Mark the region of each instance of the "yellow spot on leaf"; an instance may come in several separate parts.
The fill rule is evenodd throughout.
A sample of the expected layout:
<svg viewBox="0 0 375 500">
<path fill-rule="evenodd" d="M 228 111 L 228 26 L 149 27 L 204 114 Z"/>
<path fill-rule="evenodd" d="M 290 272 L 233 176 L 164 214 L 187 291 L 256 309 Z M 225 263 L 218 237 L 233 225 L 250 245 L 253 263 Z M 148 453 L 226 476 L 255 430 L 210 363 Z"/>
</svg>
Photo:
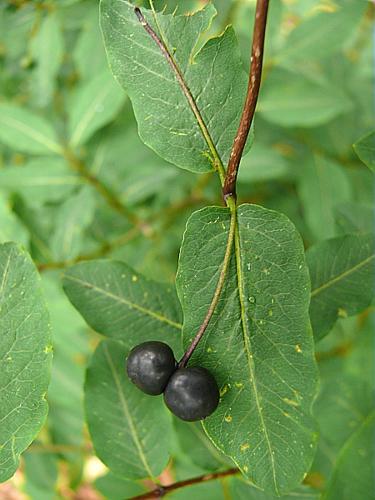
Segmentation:
<svg viewBox="0 0 375 500">
<path fill-rule="evenodd" d="M 348 317 L 348 313 L 345 309 L 341 308 L 339 308 L 337 312 L 338 316 L 342 318 L 346 318 Z"/>
<path fill-rule="evenodd" d="M 243 452 L 250 448 L 250 447 L 249 443 L 243 443 L 240 447 L 241 452 Z"/>
<path fill-rule="evenodd" d="M 292 406 L 299 406 L 299 403 L 296 401 L 292 400 L 288 398 L 283 398 L 283 401 L 288 404 Z"/>
<path fill-rule="evenodd" d="M 221 397 L 226 394 L 230 387 L 228 384 L 225 384 L 220 390 L 220 397 Z"/>
<path fill-rule="evenodd" d="M 301 349 L 300 345 L 297 344 L 295 347 L 296 352 L 298 353 L 302 353 L 302 349 Z"/>
<path fill-rule="evenodd" d="M 132 282 L 134 282 L 138 281 L 138 277 L 136 275 L 132 275 Z"/>
<path fill-rule="evenodd" d="M 232 422 L 232 416 L 230 415 L 228 415 L 224 417 L 224 420 L 228 423 Z"/>
</svg>

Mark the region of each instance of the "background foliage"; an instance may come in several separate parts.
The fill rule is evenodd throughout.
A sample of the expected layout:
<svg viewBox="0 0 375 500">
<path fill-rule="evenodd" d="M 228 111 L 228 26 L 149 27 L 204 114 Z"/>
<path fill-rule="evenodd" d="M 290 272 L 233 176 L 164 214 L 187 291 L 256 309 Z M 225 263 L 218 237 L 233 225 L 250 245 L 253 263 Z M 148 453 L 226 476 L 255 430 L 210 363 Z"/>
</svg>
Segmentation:
<svg viewBox="0 0 375 500">
<path fill-rule="evenodd" d="M 178 253 L 188 216 L 199 207 L 222 204 L 218 181 L 203 158 L 199 175 L 172 166 L 161 130 L 142 126 L 139 133 L 165 160 L 141 143 L 130 100 L 110 73 L 99 26 L 97 0 L 4 0 L 0 5 L 0 243 L 15 241 L 27 249 L 40 272 L 45 299 L 39 297 L 40 282 L 30 261 L 27 272 L 18 267 L 19 276 L 27 276 L 33 311 L 49 309 L 54 349 L 50 386 L 48 391 L 49 415 L 38 436 L 24 454 L 15 476 L 0 487 L 39 499 L 72 498 L 126 498 L 143 492 L 146 485 L 137 479 L 161 474 L 166 483 L 228 468 L 232 462 L 213 447 L 199 426 L 173 421 L 157 400 L 141 399 L 123 378 L 121 362 L 132 343 L 169 331 L 176 353 L 180 347 L 181 313 L 174 290 Z M 373 499 L 372 457 L 368 444 L 373 434 L 374 351 L 372 309 L 374 257 L 374 195 L 373 172 L 375 163 L 372 40 L 374 5 L 364 0 L 271 0 L 263 84 L 255 120 L 253 148 L 242 160 L 238 192 L 240 201 L 258 204 L 287 214 L 303 237 L 312 283 L 310 314 L 314 331 L 321 384 L 314 410 L 320 432 L 314 463 L 293 498 Z M 214 0 L 218 13 L 208 31 L 199 36 L 200 45 L 233 23 L 246 71 L 255 1 L 247 0 Z M 171 494 L 175 498 L 273 499 L 236 477 L 190 487 Z M 7 297 L 2 286 L 1 311 L 0 374 L 6 372 L 10 326 L 4 312 L 19 305 L 20 297 Z M 50 357 L 48 324 L 43 316 L 33 326 L 45 352 L 38 353 L 43 387 Z M 155 2 L 155 6 L 190 11 L 206 3 L 198 0 Z M 138 87 L 128 89 L 138 117 L 149 107 Z M 127 316 L 112 290 L 129 295 L 140 307 Z M 126 434 L 135 430 L 128 422 L 135 422 L 142 439 L 137 450 L 127 446 Z M 127 342 L 117 334 L 130 323 L 140 329 L 140 336 Z M 234 119 L 226 109 L 219 118 L 213 113 L 214 127 L 219 137 L 221 119 Z M 126 263 L 79 263 L 108 256 Z M 226 130 L 221 142 L 225 157 L 233 130 Z M 65 270 L 64 290 L 90 326 L 77 313 L 63 292 L 61 274 Z M 13 259 L 24 262 L 23 251 L 12 245 Z M 194 160 L 193 153 L 174 162 L 184 167 Z M 85 403 L 92 441 L 85 426 L 83 392 L 88 394 Z M 202 56 L 196 70 L 204 82 L 205 61 Z M 0 466 L 10 459 L 0 448 Z M 14 365 L 18 371 L 24 367 L 23 355 Z M 202 99 L 208 104 L 216 99 L 214 92 Z M 27 447 L 31 439 L 25 438 L 16 454 Z M 108 337 L 91 356 L 100 340 L 98 333 Z M 2 246 L 0 255 L 8 256 L 9 246 Z M 0 431 L 0 446 L 9 438 Z M 163 310 L 163 319 L 149 312 Z M 240 91 L 244 84 L 241 79 L 234 81 Z M 84 276 L 90 285 L 78 287 Z M 155 455 L 155 442 L 164 450 Z M 24 307 L 18 314 L 29 318 Z M 118 440 L 124 445 L 114 452 Z M 223 84 L 231 85 L 230 74 Z M 239 58 L 231 62 L 239 67 Z"/>
</svg>

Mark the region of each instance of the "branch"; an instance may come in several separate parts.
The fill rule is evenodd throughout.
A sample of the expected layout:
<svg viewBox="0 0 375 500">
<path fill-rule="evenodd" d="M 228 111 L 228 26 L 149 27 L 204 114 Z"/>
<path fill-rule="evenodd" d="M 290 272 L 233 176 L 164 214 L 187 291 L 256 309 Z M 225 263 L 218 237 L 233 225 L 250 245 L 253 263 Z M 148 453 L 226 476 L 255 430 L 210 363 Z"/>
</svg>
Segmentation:
<svg viewBox="0 0 375 500">
<path fill-rule="evenodd" d="M 91 173 L 83 162 L 78 158 L 75 155 L 72 151 L 66 149 L 64 156 L 71 168 L 80 174 L 89 184 L 93 186 L 96 190 L 108 204 L 112 209 L 127 219 L 131 223 L 136 226 L 142 226 L 142 221 L 123 204 L 117 196 L 110 188 Z"/>
<path fill-rule="evenodd" d="M 250 72 L 246 99 L 238 130 L 233 144 L 226 175 L 223 190 L 224 200 L 231 196 L 236 197 L 236 183 L 239 166 L 243 152 L 255 112 L 261 81 L 263 58 L 265 34 L 267 19 L 269 0 L 257 0 L 253 36 Z"/>
<path fill-rule="evenodd" d="M 133 497 L 131 500 L 145 500 L 155 498 L 159 498 L 164 496 L 172 491 L 188 486 L 200 483 L 214 480 L 219 479 L 238 474 L 239 470 L 235 468 L 224 471 L 216 473 L 208 474 L 201 476 L 182 481 L 177 482 L 167 486 L 161 486 L 151 491 L 141 495 Z"/>
</svg>

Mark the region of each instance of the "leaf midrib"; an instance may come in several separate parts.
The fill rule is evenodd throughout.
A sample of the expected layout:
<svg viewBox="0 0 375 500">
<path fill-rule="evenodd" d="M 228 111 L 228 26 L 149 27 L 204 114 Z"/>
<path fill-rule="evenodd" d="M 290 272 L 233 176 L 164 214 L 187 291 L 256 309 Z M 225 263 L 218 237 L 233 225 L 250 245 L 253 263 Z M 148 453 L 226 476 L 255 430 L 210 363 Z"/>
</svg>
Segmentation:
<svg viewBox="0 0 375 500">
<path fill-rule="evenodd" d="M 242 326 L 243 342 L 247 360 L 247 365 L 249 370 L 250 380 L 253 389 L 257 411 L 260 419 L 262 429 L 268 448 L 272 471 L 274 486 L 276 494 L 278 495 L 278 488 L 277 484 L 275 464 L 270 440 L 260 404 L 260 399 L 256 382 L 254 362 L 252 358 L 250 338 L 250 334 L 246 319 L 246 300 L 244 296 L 243 281 L 241 257 L 241 252 L 239 232 L 238 221 L 238 214 L 237 212 L 235 235 L 235 253 L 237 277 L 237 283 L 239 298 L 241 313 L 241 322 Z"/>
<path fill-rule="evenodd" d="M 34 140 L 38 143 L 44 146 L 51 151 L 58 154 L 62 154 L 62 150 L 58 143 L 50 139 L 41 133 L 38 132 L 21 122 L 15 119 L 8 116 L 8 117 L 3 118 L 3 122 L 8 124 L 23 133 L 30 138 Z"/>
<path fill-rule="evenodd" d="M 89 288 L 117 302 L 122 303 L 128 306 L 129 308 L 137 310 L 142 313 L 147 315 L 161 322 L 163 322 L 179 330 L 182 330 L 182 325 L 174 321 L 159 313 L 153 311 L 130 301 L 124 298 L 107 291 L 94 285 L 93 284 L 70 275 L 65 275 L 66 279 L 77 283 L 87 288 Z"/>
<path fill-rule="evenodd" d="M 116 371 L 110 354 L 108 350 L 108 346 L 104 343 L 103 349 L 114 380 L 123 411 L 125 417 L 128 422 L 131 434 L 135 445 L 138 451 L 139 456 L 143 464 L 148 477 L 153 478 L 154 476 L 147 461 L 146 457 L 144 452 L 135 426 L 131 415 L 129 409 L 127 402 L 122 391 L 121 384 Z"/>
<path fill-rule="evenodd" d="M 375 258 L 375 254 L 373 254 L 368 257 L 354 266 L 348 269 L 332 278 L 322 285 L 315 289 L 311 293 L 311 297 L 316 296 L 324 290 L 332 286 L 336 283 L 350 275 L 356 271 L 360 269 L 367 264 L 373 259 Z"/>
</svg>

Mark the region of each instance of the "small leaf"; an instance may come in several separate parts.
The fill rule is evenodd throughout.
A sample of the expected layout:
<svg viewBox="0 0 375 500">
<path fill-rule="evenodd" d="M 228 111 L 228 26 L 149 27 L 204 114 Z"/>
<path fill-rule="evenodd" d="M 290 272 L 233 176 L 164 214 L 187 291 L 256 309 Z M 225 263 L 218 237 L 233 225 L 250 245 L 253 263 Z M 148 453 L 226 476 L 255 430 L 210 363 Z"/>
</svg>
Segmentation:
<svg viewBox="0 0 375 500">
<path fill-rule="evenodd" d="M 36 35 L 32 38 L 31 43 L 30 50 L 33 62 L 36 66 L 32 73 L 32 90 L 36 103 L 40 106 L 46 106 L 52 99 L 55 88 L 55 81 L 64 53 L 64 42 L 61 27 L 56 14 L 50 13 L 42 22 Z"/>
<path fill-rule="evenodd" d="M 155 13 L 143 8 L 143 14 L 152 27 L 165 42 L 172 57 L 175 61 L 197 107 L 204 123 L 199 124 L 190 104 L 165 56 L 137 18 L 132 2 L 119 0 L 101 0 L 101 24 L 110 66 L 114 75 L 125 89 L 132 101 L 142 140 L 164 158 L 180 167 L 196 172 L 206 172 L 212 170 L 212 150 L 204 136 L 208 134 L 214 146 L 225 162 L 228 158 L 237 128 L 247 83 L 233 29 L 228 27 L 221 37 L 210 39 L 199 52 L 196 44 L 202 33 L 206 31 L 215 13 L 214 7 L 210 4 L 201 10 L 187 16 L 183 15 Z"/>
<path fill-rule="evenodd" d="M 82 234 L 92 221 L 94 216 L 95 206 L 95 198 L 93 190 L 88 186 L 81 189 L 79 193 L 67 199 L 61 206 L 55 221 L 55 229 L 52 236 L 51 243 L 51 249 L 56 260 L 68 260 L 74 258 L 81 252 L 84 234 Z"/>
<path fill-rule="evenodd" d="M 31 449 L 24 454 L 24 466 L 25 482 L 24 489 L 31 499 L 46 500 L 51 500 L 57 497 L 57 490 L 56 485 L 58 477 L 58 458 L 56 454 L 47 452 L 48 448 L 43 451 L 43 443 L 36 442 L 35 446 L 40 447 L 40 450 L 35 450 Z"/>
<path fill-rule="evenodd" d="M 375 291 L 375 238 L 373 234 L 357 235 L 347 235 L 324 241 L 310 248 L 307 252 L 306 256 L 310 272 L 312 284 L 310 315 L 315 338 L 319 339 L 329 332 L 338 318 L 357 314 L 370 305 Z"/>
<path fill-rule="evenodd" d="M 340 203 L 350 201 L 352 194 L 352 187 L 348 177 L 342 167 L 335 162 L 320 155 L 316 154 L 307 158 L 301 170 L 300 177 L 297 188 L 302 204 L 305 219 L 312 234 L 317 239 L 325 239 L 336 235 L 335 212 L 335 207 Z"/>
<path fill-rule="evenodd" d="M 18 466 L 20 454 L 28 447 L 42 427 L 47 414 L 46 393 L 49 381 L 52 356 L 51 336 L 48 312 L 41 290 L 39 276 L 28 254 L 13 243 L 0 244 L 0 330 L 1 334 L 0 353 L 0 481 L 5 481 L 13 475 Z"/>
<path fill-rule="evenodd" d="M 372 499 L 375 488 L 375 480 L 374 471 L 375 463 L 373 449 L 373 441 L 375 430 L 375 412 L 371 412 L 363 424 L 347 442 L 343 447 L 335 466 L 334 472 L 327 489 L 326 493 L 323 497 L 324 500 L 335 500 Z"/>
<path fill-rule="evenodd" d="M 5 196 L 0 193 L 0 219 L 1 223 L 0 228 L 0 243 L 4 243 L 10 241 L 16 241 L 24 245 L 28 245 L 29 236 L 28 232 L 26 228 L 18 218 L 12 211 L 9 203 Z"/>
<path fill-rule="evenodd" d="M 73 189 L 83 184 L 84 181 L 77 175 L 70 170 L 64 159 L 55 157 L 47 158 L 41 158 L 31 159 L 27 164 L 19 167 L 11 167 L 0 170 L 0 189 L 12 193 L 16 193 L 25 197 L 30 204 L 39 205 L 49 202 L 56 202 L 66 197 L 71 193 Z"/>
<path fill-rule="evenodd" d="M 85 80 L 89 80 L 102 73 L 105 68 L 109 73 L 103 41 L 98 20 L 98 4 L 86 4 L 84 9 L 85 15 L 81 25 L 81 30 L 73 51 L 72 57 L 81 79 Z"/>
<path fill-rule="evenodd" d="M 62 147 L 58 144 L 55 131 L 47 121 L 31 111 L 12 104 L 4 103 L 0 103 L 0 141 L 17 151 L 28 153 L 44 155 L 57 154 L 62 154 Z"/>
<path fill-rule="evenodd" d="M 66 272 L 64 279 L 64 289 L 70 300 L 91 327 L 102 334 L 120 341 L 130 347 L 147 340 L 158 340 L 166 342 L 174 348 L 176 356 L 181 350 L 180 337 L 182 327 L 180 323 L 181 315 L 179 304 L 174 290 L 171 286 L 154 282 L 147 279 L 122 262 L 106 260 L 99 260 L 82 263 L 72 267 Z"/>
<path fill-rule="evenodd" d="M 317 14 L 310 17 L 305 21 L 302 21 L 290 34 L 287 39 L 286 44 L 280 53 L 281 59 L 301 63 L 322 58 L 327 58 L 337 51 L 341 50 L 344 44 L 355 30 L 362 17 L 366 7 L 366 2 L 359 2 L 356 0 L 347 2 L 344 2 L 331 10 L 320 12 L 316 8 Z"/>
<path fill-rule="evenodd" d="M 71 101 L 68 112 L 69 114 L 69 124 L 70 146 L 75 147 L 86 142 L 93 134 L 97 130 L 112 120 L 116 115 L 124 103 L 125 97 L 124 93 L 119 86 L 113 79 L 110 73 L 106 70 L 78 88 L 74 97 Z"/>
<path fill-rule="evenodd" d="M 336 116 L 351 109 L 352 103 L 344 93 L 338 88 L 325 83 L 318 83 L 300 74 L 275 67 L 268 76 L 262 88 L 258 108 L 259 113 L 270 122 L 286 127 L 300 126 L 305 127 L 312 127 L 326 123 Z"/>
<path fill-rule="evenodd" d="M 85 404 L 88 427 L 98 456 L 116 475 L 130 479 L 154 478 L 162 472 L 168 461 L 168 446 L 172 436 L 171 420 L 161 398 L 148 396 L 135 387 L 126 376 L 125 363 L 128 351 L 122 344 L 114 341 L 103 341 L 96 350 L 88 368 L 85 387 Z"/>
<path fill-rule="evenodd" d="M 204 426 L 213 443 L 234 461 L 245 475 L 259 488 L 273 494 L 284 494 L 296 487 L 309 469 L 314 453 L 315 427 L 310 408 L 316 392 L 317 375 L 314 358 L 313 341 L 308 315 L 310 285 L 301 239 L 291 222 L 282 214 L 253 205 L 241 205 L 238 209 L 236 251 L 232 258 L 220 300 L 192 363 L 204 366 L 214 374 L 221 390 L 221 401 L 215 413 L 204 421 Z M 200 326 L 213 296 L 222 264 L 227 240 L 230 216 L 227 209 L 211 207 L 194 213 L 189 220 L 181 249 L 177 278 L 177 289 L 184 313 L 184 344 L 188 345 Z"/>
<path fill-rule="evenodd" d="M 375 172 L 375 131 L 365 136 L 353 145 L 354 149 L 358 156 L 365 165 L 371 170 Z"/>
</svg>

